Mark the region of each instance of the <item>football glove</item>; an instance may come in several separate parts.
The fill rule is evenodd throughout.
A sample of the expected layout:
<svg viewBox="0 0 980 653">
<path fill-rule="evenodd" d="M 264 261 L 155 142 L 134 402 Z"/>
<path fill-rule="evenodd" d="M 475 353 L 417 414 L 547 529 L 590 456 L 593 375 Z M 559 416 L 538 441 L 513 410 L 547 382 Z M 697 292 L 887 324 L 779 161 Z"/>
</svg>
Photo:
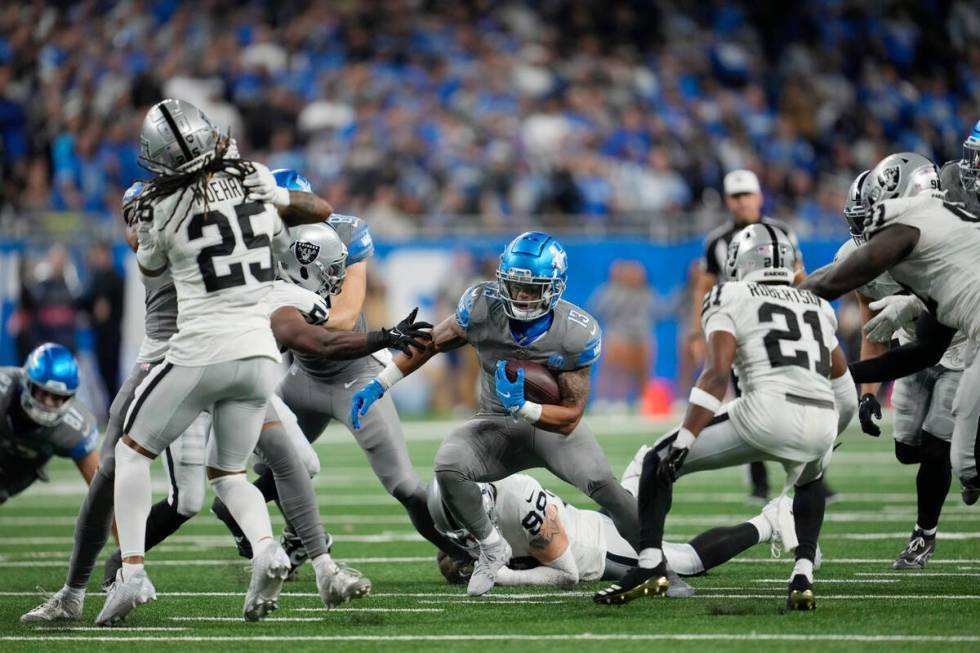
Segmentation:
<svg viewBox="0 0 980 653">
<path fill-rule="evenodd" d="M 870 303 L 869 308 L 877 313 L 864 327 L 864 331 L 870 341 L 881 343 L 889 343 L 894 333 L 901 328 L 910 328 L 915 320 L 924 311 L 924 306 L 920 300 L 914 296 L 908 295 L 891 295 Z"/>
<path fill-rule="evenodd" d="M 668 450 L 665 456 L 661 459 L 657 469 L 657 474 L 659 478 L 664 485 L 669 485 L 676 481 L 679 477 L 681 468 L 685 459 L 689 452 L 689 447 L 678 447 L 671 445 Z"/>
<path fill-rule="evenodd" d="M 863 432 L 873 437 L 879 437 L 881 432 L 880 427 L 875 423 L 874 418 L 882 419 L 881 405 L 873 394 L 867 393 L 860 397 L 858 413 L 861 426 Z"/>
<path fill-rule="evenodd" d="M 366 415 L 372 404 L 382 397 L 385 391 L 380 382 L 376 378 L 356 393 L 352 399 L 351 414 L 351 424 L 353 429 L 357 430 L 361 428 L 360 417 Z"/>
<path fill-rule="evenodd" d="M 416 306 L 408 316 L 391 329 L 381 328 L 381 335 L 385 348 L 395 348 L 410 357 L 414 354 L 412 347 L 420 351 L 425 349 L 427 342 L 432 340 L 431 330 L 433 325 L 424 321 L 415 321 L 419 310 Z"/>
<path fill-rule="evenodd" d="M 253 168 L 252 172 L 244 177 L 242 184 L 245 188 L 248 195 L 253 200 L 270 203 L 277 208 L 284 208 L 290 204 L 289 190 L 277 185 L 275 178 L 266 166 L 257 162 L 250 162 Z"/>
<path fill-rule="evenodd" d="M 524 387 L 524 370 L 518 367 L 516 380 L 512 382 L 508 379 L 506 372 L 506 361 L 500 360 L 497 364 L 495 378 L 496 393 L 498 398 L 504 407 L 511 415 L 515 415 L 525 404 Z"/>
</svg>

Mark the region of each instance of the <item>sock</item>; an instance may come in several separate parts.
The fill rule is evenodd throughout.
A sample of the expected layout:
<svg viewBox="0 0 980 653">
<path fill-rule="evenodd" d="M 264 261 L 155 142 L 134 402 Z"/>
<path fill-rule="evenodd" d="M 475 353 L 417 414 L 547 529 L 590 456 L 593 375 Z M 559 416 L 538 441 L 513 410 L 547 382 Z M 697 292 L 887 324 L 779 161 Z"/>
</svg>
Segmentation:
<svg viewBox="0 0 980 653">
<path fill-rule="evenodd" d="M 801 558 L 796 561 L 792 574 L 793 577 L 800 574 L 804 575 L 811 583 L 813 580 L 813 561 L 803 558 Z"/>
<path fill-rule="evenodd" d="M 759 542 L 759 532 L 756 526 L 747 522 L 729 527 L 720 527 L 708 530 L 692 539 L 689 543 L 702 561 L 705 569 L 710 569 L 724 563 Z"/>
<path fill-rule="evenodd" d="M 921 531 L 924 537 L 934 537 L 936 534 L 938 529 L 936 528 L 925 529 L 921 527 L 917 522 L 914 529 L 914 530 Z"/>
<path fill-rule="evenodd" d="M 765 542 L 771 540 L 773 535 L 773 530 L 769 520 L 762 515 L 757 515 L 747 522 L 755 527 L 758 532 L 758 542 Z"/>
<path fill-rule="evenodd" d="M 662 549 L 658 548 L 646 548 L 641 551 L 638 561 L 638 566 L 647 569 L 652 569 L 658 566 L 662 562 L 664 558 Z"/>
<path fill-rule="evenodd" d="M 311 559 L 315 573 L 318 578 L 325 573 L 332 573 L 336 566 L 336 564 L 328 553 L 323 553 Z"/>
<path fill-rule="evenodd" d="M 794 522 L 799 543 L 795 551 L 797 559 L 804 558 L 812 562 L 815 558 L 816 549 L 820 531 L 823 522 L 826 502 L 822 479 L 818 479 L 804 485 L 796 487 L 793 505 Z"/>
<path fill-rule="evenodd" d="M 490 546 L 495 544 L 501 539 L 498 531 L 496 528 L 492 528 L 489 535 L 479 541 L 480 546 L 483 547 Z"/>
<path fill-rule="evenodd" d="M 86 592 L 85 588 L 77 588 L 66 585 L 62 588 L 62 594 L 71 601 L 83 601 Z"/>
<path fill-rule="evenodd" d="M 152 506 L 147 522 L 145 540 L 145 549 L 149 550 L 164 540 L 172 534 L 184 523 L 190 519 L 190 517 L 182 515 L 170 504 L 168 500 L 164 499 Z"/>
<path fill-rule="evenodd" d="M 950 461 L 950 444 L 924 431 L 922 433 L 921 460 L 916 478 L 917 500 L 917 525 L 924 530 L 935 530 L 951 484 L 952 476 Z"/>
<path fill-rule="evenodd" d="M 114 489 L 114 503 L 122 557 L 145 556 L 145 534 L 146 520 L 150 512 L 152 497 L 150 471 L 151 460 L 131 448 L 120 439 L 115 448 L 116 466 Z"/>
<path fill-rule="evenodd" d="M 244 474 L 231 474 L 212 479 L 211 483 L 216 493 L 229 510 L 252 545 L 254 554 L 258 555 L 272 539 L 272 530 L 268 511 L 260 491 L 248 481 Z"/>
<path fill-rule="evenodd" d="M 130 578 L 135 574 L 143 570 L 145 566 L 141 563 L 136 563 L 134 564 L 123 562 L 122 567 L 122 574 L 123 580 Z"/>
</svg>

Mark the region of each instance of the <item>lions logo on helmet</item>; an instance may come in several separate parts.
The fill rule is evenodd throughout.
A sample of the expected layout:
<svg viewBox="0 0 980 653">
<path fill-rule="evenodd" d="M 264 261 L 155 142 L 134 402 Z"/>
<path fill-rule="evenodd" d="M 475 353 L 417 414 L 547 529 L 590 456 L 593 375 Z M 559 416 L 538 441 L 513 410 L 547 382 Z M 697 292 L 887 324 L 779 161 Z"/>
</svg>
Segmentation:
<svg viewBox="0 0 980 653">
<path fill-rule="evenodd" d="M 540 232 L 525 232 L 510 242 L 501 256 L 497 272 L 498 291 L 508 317 L 521 321 L 530 321 L 545 315 L 554 308 L 563 293 L 567 280 L 567 255 L 560 243 L 548 234 Z"/>
</svg>

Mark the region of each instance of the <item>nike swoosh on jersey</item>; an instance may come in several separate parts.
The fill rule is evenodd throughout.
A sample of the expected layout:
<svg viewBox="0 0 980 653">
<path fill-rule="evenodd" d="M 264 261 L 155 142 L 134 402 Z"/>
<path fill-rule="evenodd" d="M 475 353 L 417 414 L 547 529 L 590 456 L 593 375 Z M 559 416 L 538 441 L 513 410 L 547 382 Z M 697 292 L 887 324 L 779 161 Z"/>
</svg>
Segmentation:
<svg viewBox="0 0 980 653">
<path fill-rule="evenodd" d="M 500 392 L 499 394 L 501 398 L 509 398 L 511 397 L 510 393 L 506 393 Z"/>
<path fill-rule="evenodd" d="M 357 382 L 357 381 L 356 377 L 355 379 L 349 382 L 350 383 L 345 383 L 344 386 L 345 389 L 349 389 L 353 384 Z"/>
</svg>

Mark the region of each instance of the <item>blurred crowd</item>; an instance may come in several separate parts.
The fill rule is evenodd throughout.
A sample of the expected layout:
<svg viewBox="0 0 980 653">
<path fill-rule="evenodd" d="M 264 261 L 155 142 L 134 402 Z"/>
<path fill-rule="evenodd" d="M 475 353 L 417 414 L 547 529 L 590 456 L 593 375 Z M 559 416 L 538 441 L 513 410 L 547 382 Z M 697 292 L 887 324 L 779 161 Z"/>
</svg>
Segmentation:
<svg viewBox="0 0 980 653">
<path fill-rule="evenodd" d="M 530 2 L 393 0 L 317 2 L 140 0 L 61 2 L 24 0 L 0 8 L 0 208 L 8 221 L 28 211 L 83 211 L 111 217 L 127 184 L 147 174 L 136 165 L 136 139 L 145 109 L 165 95 L 191 100 L 236 137 L 244 155 L 281 167 L 300 169 L 339 209 L 367 216 L 378 233 L 401 234 L 420 226 L 445 224 L 460 214 L 476 214 L 490 226 L 530 213 L 570 216 L 599 224 L 681 220 L 688 210 L 718 206 L 721 177 L 730 168 L 753 168 L 763 182 L 768 214 L 792 221 L 802 235 L 836 222 L 849 178 L 893 149 L 915 150 L 941 161 L 956 157 L 980 105 L 980 4 L 968 1 L 867 2 L 840 0 L 740 3 L 595 0 Z"/>
</svg>

